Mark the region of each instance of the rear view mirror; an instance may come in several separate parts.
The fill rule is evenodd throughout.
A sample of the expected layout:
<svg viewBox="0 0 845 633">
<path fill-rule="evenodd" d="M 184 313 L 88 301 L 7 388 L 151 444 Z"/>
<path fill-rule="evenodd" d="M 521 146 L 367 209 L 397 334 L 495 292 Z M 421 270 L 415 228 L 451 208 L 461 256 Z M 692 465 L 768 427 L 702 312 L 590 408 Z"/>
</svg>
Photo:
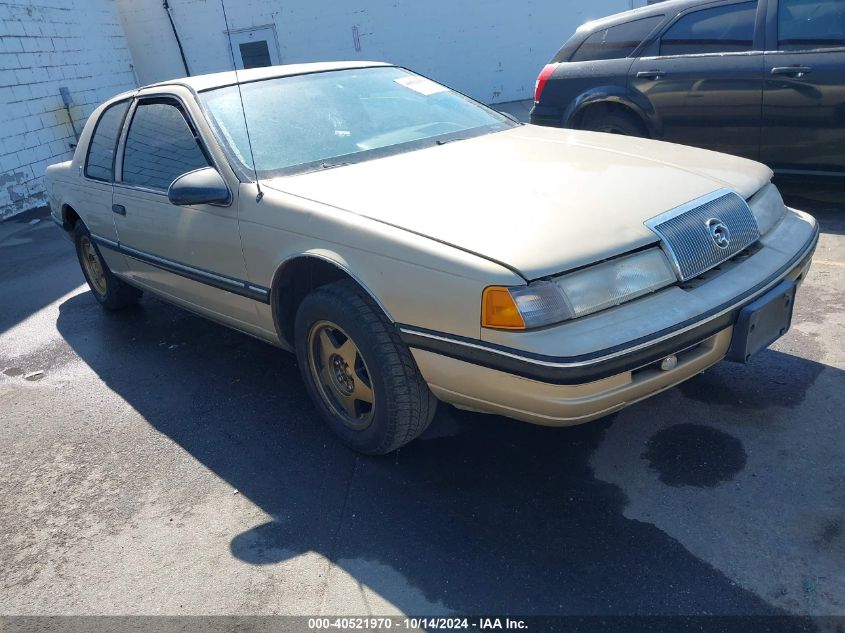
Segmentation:
<svg viewBox="0 0 845 633">
<path fill-rule="evenodd" d="M 171 183 L 167 193 L 169 201 L 173 204 L 181 206 L 203 204 L 227 204 L 231 198 L 229 189 L 222 177 L 212 166 L 185 173 L 177 178 Z"/>
</svg>

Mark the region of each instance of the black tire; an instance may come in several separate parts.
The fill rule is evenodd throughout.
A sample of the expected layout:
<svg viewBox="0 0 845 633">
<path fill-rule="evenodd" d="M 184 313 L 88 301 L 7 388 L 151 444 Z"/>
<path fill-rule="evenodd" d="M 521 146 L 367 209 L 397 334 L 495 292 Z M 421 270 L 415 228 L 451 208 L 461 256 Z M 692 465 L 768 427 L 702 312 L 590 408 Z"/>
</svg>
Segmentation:
<svg viewBox="0 0 845 633">
<path fill-rule="evenodd" d="M 74 241 L 79 262 L 83 273 L 93 295 L 100 305 L 109 310 L 118 310 L 137 303 L 142 294 L 141 291 L 117 278 L 110 270 L 87 229 L 81 222 L 77 222 L 73 232 Z"/>
<path fill-rule="evenodd" d="M 421 375 L 409 351 L 390 322 L 368 294 L 351 280 L 343 280 L 317 288 L 304 299 L 297 311 L 294 329 L 296 352 L 303 380 L 312 399 L 327 424 L 348 447 L 365 454 L 380 455 L 394 451 L 419 436 L 431 422 L 436 409 L 437 402 Z M 371 388 L 372 402 L 369 411 L 361 411 L 362 418 L 352 418 L 368 403 L 355 401 L 352 417 L 344 412 L 336 399 L 337 387 L 328 385 L 319 367 L 326 367 L 330 374 L 338 369 L 329 362 L 321 363 L 317 347 L 321 332 L 331 335 L 333 344 L 350 339 L 357 355 L 352 368 L 354 373 L 346 372 L 352 383 L 356 380 Z M 340 353 L 339 349 L 329 347 L 329 351 Z"/>
<path fill-rule="evenodd" d="M 579 129 L 644 138 L 648 136 L 647 130 L 641 121 L 633 114 L 619 110 L 593 106 L 584 113 Z"/>
</svg>

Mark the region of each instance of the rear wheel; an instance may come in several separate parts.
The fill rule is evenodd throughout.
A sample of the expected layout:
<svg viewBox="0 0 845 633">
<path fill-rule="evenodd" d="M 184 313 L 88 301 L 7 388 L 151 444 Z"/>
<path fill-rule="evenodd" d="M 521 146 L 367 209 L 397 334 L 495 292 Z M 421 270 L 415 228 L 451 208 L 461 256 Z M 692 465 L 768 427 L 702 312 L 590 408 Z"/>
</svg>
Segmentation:
<svg viewBox="0 0 845 633">
<path fill-rule="evenodd" d="M 298 360 L 304 382 L 322 417 L 343 442 L 357 451 L 368 454 L 385 454 L 397 449 L 420 435 L 430 423 L 436 408 L 436 400 L 419 372 L 409 351 L 381 310 L 356 283 L 345 280 L 320 287 L 307 296 L 298 309 L 295 322 L 295 341 Z"/>
<path fill-rule="evenodd" d="M 648 137 L 647 130 L 641 121 L 633 114 L 621 109 L 611 109 L 600 106 L 593 106 L 588 109 L 581 118 L 579 129 L 622 135 L 641 137 Z"/>
<path fill-rule="evenodd" d="M 74 240 L 79 261 L 84 275 L 93 295 L 104 308 L 111 310 L 117 310 L 136 303 L 142 292 L 119 279 L 111 272 L 87 229 L 81 222 L 77 222 L 74 232 Z"/>
</svg>

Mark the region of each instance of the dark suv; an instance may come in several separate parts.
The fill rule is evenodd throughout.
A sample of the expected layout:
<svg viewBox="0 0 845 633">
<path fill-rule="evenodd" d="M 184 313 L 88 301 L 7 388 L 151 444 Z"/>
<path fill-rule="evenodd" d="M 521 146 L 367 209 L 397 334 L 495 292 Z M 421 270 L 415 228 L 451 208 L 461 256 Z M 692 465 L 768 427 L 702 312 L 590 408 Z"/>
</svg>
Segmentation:
<svg viewBox="0 0 845 633">
<path fill-rule="evenodd" d="M 531 123 L 650 137 L 734 154 L 765 162 L 777 172 L 845 176 L 845 0 L 671 0 L 584 24 L 538 76 Z"/>
</svg>

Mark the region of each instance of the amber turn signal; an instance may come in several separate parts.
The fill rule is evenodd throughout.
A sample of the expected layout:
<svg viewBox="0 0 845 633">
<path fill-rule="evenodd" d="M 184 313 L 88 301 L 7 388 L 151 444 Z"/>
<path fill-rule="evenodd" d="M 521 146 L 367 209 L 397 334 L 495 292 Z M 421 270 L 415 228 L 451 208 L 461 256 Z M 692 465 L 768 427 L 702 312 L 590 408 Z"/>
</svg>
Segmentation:
<svg viewBox="0 0 845 633">
<path fill-rule="evenodd" d="M 482 304 L 482 315 L 481 319 L 483 327 L 506 329 L 525 329 L 525 323 L 510 292 L 507 288 L 499 286 L 489 286 L 483 291 Z"/>
</svg>

